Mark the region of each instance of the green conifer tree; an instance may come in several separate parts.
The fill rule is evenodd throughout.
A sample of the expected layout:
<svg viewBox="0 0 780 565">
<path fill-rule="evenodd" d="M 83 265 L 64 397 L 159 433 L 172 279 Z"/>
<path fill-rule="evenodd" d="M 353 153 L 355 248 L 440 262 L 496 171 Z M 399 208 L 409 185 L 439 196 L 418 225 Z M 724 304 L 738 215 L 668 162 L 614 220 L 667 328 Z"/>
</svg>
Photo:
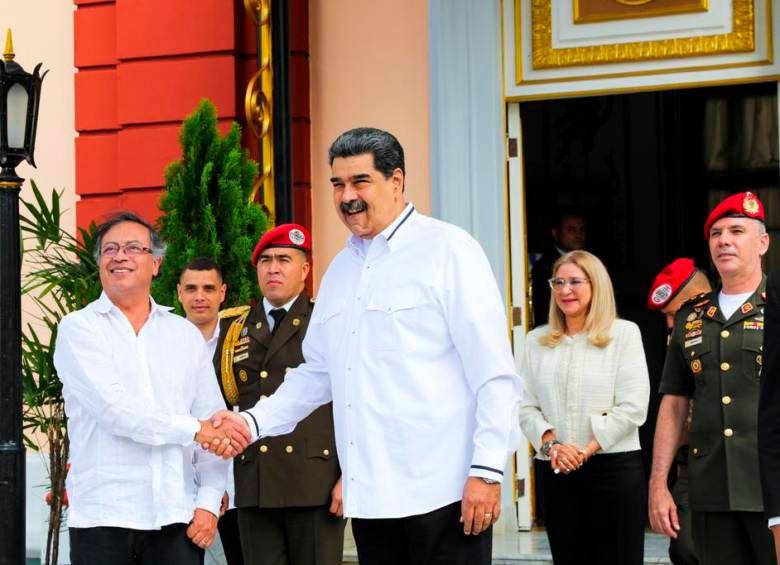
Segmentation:
<svg viewBox="0 0 780 565">
<path fill-rule="evenodd" d="M 226 136 L 222 137 L 218 131 L 216 109 L 210 101 L 202 100 L 195 111 L 184 120 L 180 134 L 183 157 L 166 168 L 166 189 L 159 204 L 163 214 L 159 221 L 161 235 L 168 246 L 160 275 L 155 281 L 153 288 L 154 299 L 165 305 L 175 305 L 180 314 L 182 309 L 177 299 L 176 288 L 182 268 L 192 259 L 203 256 L 212 258 L 222 267 L 228 290 L 223 307 L 244 304 L 260 295 L 254 270 L 250 262 L 252 249 L 259 237 L 267 228 L 267 218 L 260 206 L 249 201 L 254 180 L 257 174 L 257 166 L 240 144 L 240 128 L 235 122 Z"/>
</svg>

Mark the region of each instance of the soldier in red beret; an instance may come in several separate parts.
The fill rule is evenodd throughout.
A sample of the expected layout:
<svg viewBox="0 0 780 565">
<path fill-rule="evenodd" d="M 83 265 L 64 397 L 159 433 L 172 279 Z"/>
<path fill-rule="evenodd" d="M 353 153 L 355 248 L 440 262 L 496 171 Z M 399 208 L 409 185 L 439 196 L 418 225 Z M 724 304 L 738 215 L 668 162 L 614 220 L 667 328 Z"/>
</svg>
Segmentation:
<svg viewBox="0 0 780 565">
<path fill-rule="evenodd" d="M 678 258 L 665 267 L 655 278 L 649 292 L 647 305 L 650 310 L 659 311 L 664 314 L 667 326 L 671 333 L 675 316 L 682 306 L 688 303 L 702 300 L 707 293 L 711 292 L 711 287 L 706 275 L 698 269 L 692 259 Z M 691 516 L 688 492 L 688 441 L 687 430 L 675 457 L 676 469 L 676 480 L 672 493 L 676 511 L 677 522 L 672 524 L 677 536 L 671 538 L 669 549 L 670 560 L 676 565 L 698 565 L 691 529 Z"/>
<path fill-rule="evenodd" d="M 292 433 L 260 439 L 234 460 L 235 497 L 244 563 L 248 565 L 283 564 L 294 565 L 336 564 L 342 561 L 344 522 L 342 518 L 340 468 L 335 445 L 332 403 L 318 408 L 296 426 Z M 272 395 L 284 381 L 286 372 L 303 362 L 302 343 L 310 321 L 314 301 L 305 292 L 305 282 L 310 270 L 311 235 L 304 226 L 292 223 L 276 226 L 261 237 L 252 254 L 263 298 L 257 305 L 232 308 L 221 313 L 219 355 L 214 359 L 220 384 L 228 405 L 243 410 L 253 406 L 262 398 Z"/>
<path fill-rule="evenodd" d="M 712 210 L 705 223 L 705 231 L 712 260 L 720 276 L 721 285 L 718 289 L 684 305 L 675 318 L 660 387 L 663 396 L 657 420 L 649 495 L 650 520 L 654 530 L 675 538 L 680 527 L 676 507 L 667 487 L 667 478 L 677 449 L 684 437 L 691 398 L 694 403 L 689 432 L 689 480 L 693 538 L 699 562 L 703 564 L 753 565 L 776 564 L 774 544 L 764 519 L 757 444 L 756 421 L 763 356 L 764 312 L 766 279 L 762 271 L 762 258 L 769 246 L 763 206 L 754 193 L 744 192 L 727 198 Z"/>
</svg>

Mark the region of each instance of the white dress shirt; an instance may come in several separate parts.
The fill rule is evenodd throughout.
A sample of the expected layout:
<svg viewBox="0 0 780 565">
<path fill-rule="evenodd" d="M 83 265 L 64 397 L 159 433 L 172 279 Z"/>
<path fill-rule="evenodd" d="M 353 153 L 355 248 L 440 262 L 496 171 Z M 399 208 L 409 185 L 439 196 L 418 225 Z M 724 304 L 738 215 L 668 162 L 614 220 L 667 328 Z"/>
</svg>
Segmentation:
<svg viewBox="0 0 780 565">
<path fill-rule="evenodd" d="M 297 423 L 319 406 L 332 400 L 338 453 L 342 473 L 345 516 L 364 518 L 392 518 L 423 514 L 461 499 L 467 475 L 501 480 L 508 456 L 515 448 L 517 421 L 512 417 L 522 390 L 509 345 L 505 309 L 487 258 L 477 242 L 461 228 L 418 214 L 410 203 L 396 220 L 366 246 L 353 235 L 333 261 L 324 276 L 302 349 L 306 362 L 290 372 L 277 392 L 243 413 L 254 435 L 279 435 L 291 432 Z"/>
<path fill-rule="evenodd" d="M 59 325 L 54 361 L 63 389 L 70 441 L 70 469 L 66 483 L 70 501 L 69 525 L 73 527 L 111 526 L 145 530 L 158 529 L 167 524 L 189 522 L 197 506 L 218 515 L 229 463 L 208 453 L 198 454 L 197 465 L 193 467 L 194 436 L 199 429 L 199 420 L 208 418 L 216 411 L 225 408 L 208 350 L 201 334 L 191 323 L 151 301 L 151 314 L 137 335 L 126 317 L 103 293 L 98 300 L 64 318 Z M 199 476 L 200 486 L 196 485 L 195 474 Z"/>
<path fill-rule="evenodd" d="M 520 427 L 537 451 L 537 458 L 544 458 L 540 452 L 542 436 L 546 430 L 555 429 L 557 440 L 584 448 L 591 439 L 597 439 L 604 453 L 624 452 L 640 449 L 638 429 L 646 420 L 649 397 L 649 377 L 639 327 L 631 322 L 619 319 L 614 321 L 610 333 L 612 338 L 607 346 L 600 348 L 590 343 L 586 334 L 580 333 L 572 337 L 566 336 L 554 347 L 543 346 L 538 339 L 550 330 L 547 324 L 528 333 L 521 373 L 526 391 L 520 409 Z"/>
</svg>

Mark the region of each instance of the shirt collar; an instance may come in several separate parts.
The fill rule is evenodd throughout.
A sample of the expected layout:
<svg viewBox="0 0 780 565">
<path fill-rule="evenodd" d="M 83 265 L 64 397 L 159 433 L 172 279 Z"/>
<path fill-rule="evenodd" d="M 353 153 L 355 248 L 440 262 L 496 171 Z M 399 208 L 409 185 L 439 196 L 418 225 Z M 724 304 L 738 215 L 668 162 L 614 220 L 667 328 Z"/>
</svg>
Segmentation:
<svg viewBox="0 0 780 565">
<path fill-rule="evenodd" d="M 210 345 L 215 342 L 219 339 L 220 331 L 220 325 L 219 320 L 216 325 L 213 333 L 211 337 L 205 342 Z"/>
<path fill-rule="evenodd" d="M 272 310 L 277 308 L 274 306 L 264 297 L 263 300 L 263 305 L 265 312 L 267 318 L 269 318 L 271 309 Z M 281 307 L 288 313 L 291 307 L 300 295 L 297 295 L 288 302 Z"/>
<path fill-rule="evenodd" d="M 107 314 L 113 309 L 122 312 L 111 300 L 103 290 L 100 296 L 95 303 L 95 307 L 98 312 L 103 314 Z M 158 305 L 150 294 L 149 298 L 150 302 L 150 317 L 156 313 L 156 312 L 163 313 L 173 310 L 173 307 Z"/>
<path fill-rule="evenodd" d="M 374 240 L 383 240 L 389 247 L 391 241 L 398 237 L 398 233 L 409 218 L 415 211 L 414 203 L 408 202 L 403 210 L 396 219 L 374 238 Z M 360 257 L 365 257 L 367 248 L 364 244 L 365 240 L 353 234 L 348 237 L 347 246 L 349 248 Z"/>
</svg>

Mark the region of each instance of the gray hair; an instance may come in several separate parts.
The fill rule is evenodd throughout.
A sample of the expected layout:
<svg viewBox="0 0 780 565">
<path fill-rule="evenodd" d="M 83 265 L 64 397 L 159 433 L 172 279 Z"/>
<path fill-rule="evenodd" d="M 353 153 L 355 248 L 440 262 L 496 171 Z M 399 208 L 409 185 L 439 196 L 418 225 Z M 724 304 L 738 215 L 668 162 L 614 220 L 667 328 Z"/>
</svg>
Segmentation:
<svg viewBox="0 0 780 565">
<path fill-rule="evenodd" d="M 375 169 L 382 173 L 386 180 L 392 175 L 395 169 L 400 169 L 405 175 L 405 165 L 403 148 L 395 137 L 388 132 L 376 128 L 360 127 L 343 132 L 331 145 L 328 152 L 329 164 L 332 165 L 335 158 L 343 158 L 367 154 L 372 154 Z"/>
<path fill-rule="evenodd" d="M 127 211 L 123 211 L 113 216 L 98 226 L 94 233 L 94 244 L 93 255 L 96 261 L 100 260 L 103 239 L 106 233 L 115 226 L 121 223 L 129 222 L 138 224 L 146 228 L 149 232 L 151 244 L 152 254 L 154 258 L 162 258 L 165 254 L 166 246 L 152 225 L 137 215 Z"/>
</svg>

